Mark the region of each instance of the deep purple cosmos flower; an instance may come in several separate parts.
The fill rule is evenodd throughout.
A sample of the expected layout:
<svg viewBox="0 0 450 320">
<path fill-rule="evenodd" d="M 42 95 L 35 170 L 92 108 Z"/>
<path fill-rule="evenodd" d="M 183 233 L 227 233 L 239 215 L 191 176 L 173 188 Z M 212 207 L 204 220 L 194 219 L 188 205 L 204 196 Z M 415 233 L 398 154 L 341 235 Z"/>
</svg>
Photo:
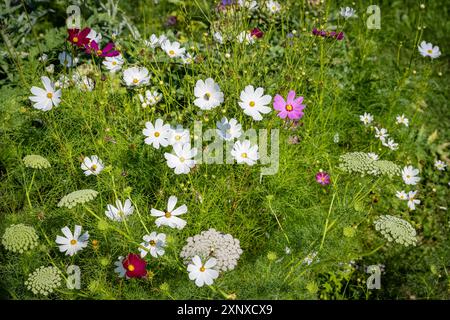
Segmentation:
<svg viewBox="0 0 450 320">
<path fill-rule="evenodd" d="M 322 171 L 317 173 L 315 179 L 316 177 L 316 182 L 317 182 L 322 185 L 326 185 L 330 184 L 330 177 L 328 173 Z"/>
<path fill-rule="evenodd" d="M 90 41 L 92 42 L 90 44 L 86 46 L 86 53 L 89 54 L 93 53 L 95 55 L 101 57 L 112 57 L 116 56 L 120 54 L 117 50 L 113 50 L 115 46 L 113 42 L 109 42 L 103 49 L 100 49 L 98 44 L 94 41 Z"/>
<path fill-rule="evenodd" d="M 303 111 L 306 106 L 302 104 L 304 98 L 300 96 L 300 97 L 296 98 L 296 94 L 294 90 L 289 91 L 286 101 L 285 99 L 278 94 L 274 97 L 274 101 L 273 105 L 275 110 L 279 111 L 278 116 L 283 119 L 287 117 L 290 119 L 298 119 L 302 118 L 304 114 Z"/>
<path fill-rule="evenodd" d="M 90 28 L 84 28 L 84 29 L 80 31 L 79 29 L 68 29 L 68 41 L 75 45 L 79 47 L 83 47 L 89 43 L 89 39 L 87 37 L 91 30 Z"/>
<path fill-rule="evenodd" d="M 345 33 L 341 32 L 338 33 L 334 31 L 328 32 L 330 31 L 321 30 L 317 30 L 319 29 L 315 28 L 312 30 L 312 34 L 316 36 L 319 36 L 329 38 L 334 38 L 338 40 L 342 40 L 344 38 L 344 34 Z"/>
</svg>

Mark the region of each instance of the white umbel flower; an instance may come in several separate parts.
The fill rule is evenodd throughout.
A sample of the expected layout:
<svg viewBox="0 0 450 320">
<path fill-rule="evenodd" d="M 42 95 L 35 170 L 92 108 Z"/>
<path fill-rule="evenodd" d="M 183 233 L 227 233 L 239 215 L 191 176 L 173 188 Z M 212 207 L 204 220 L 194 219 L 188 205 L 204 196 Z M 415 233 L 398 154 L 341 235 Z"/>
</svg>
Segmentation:
<svg viewBox="0 0 450 320">
<path fill-rule="evenodd" d="M 186 226 L 186 221 L 177 216 L 184 214 L 188 211 L 185 204 L 175 209 L 176 204 L 178 200 L 176 196 L 170 196 L 168 200 L 167 211 L 164 212 L 153 208 L 151 210 L 151 215 L 155 217 L 159 217 L 155 220 L 156 227 L 164 226 L 168 226 L 172 228 L 182 229 Z"/>
<path fill-rule="evenodd" d="M 438 58 L 441 54 L 440 50 L 438 46 L 434 46 L 430 43 L 425 42 L 427 41 L 422 41 L 418 47 L 419 52 L 422 56 L 427 57 L 429 57 L 433 59 Z"/>
<path fill-rule="evenodd" d="M 194 100 L 194 104 L 198 107 L 203 110 L 210 110 L 220 105 L 224 100 L 224 95 L 219 86 L 212 78 L 208 78 L 205 80 L 198 80 L 194 89 L 194 94 L 197 99 Z"/>
<path fill-rule="evenodd" d="M 434 165 L 436 169 L 440 171 L 444 171 L 447 166 L 447 164 L 440 160 L 436 160 L 438 161 L 435 161 Z"/>
<path fill-rule="evenodd" d="M 51 110 L 53 106 L 58 106 L 61 100 L 61 89 L 55 90 L 54 84 L 48 77 L 44 76 L 40 78 L 44 86 L 44 89 L 37 87 L 33 86 L 30 91 L 35 96 L 30 96 L 29 99 L 34 103 L 33 107 L 38 110 L 47 111 Z"/>
<path fill-rule="evenodd" d="M 221 120 L 217 122 L 217 127 L 216 131 L 219 136 L 224 140 L 226 141 L 230 141 L 240 137 L 242 134 L 242 125 L 238 123 L 238 121 L 237 120 L 233 118 L 229 120 L 225 117 L 224 116 Z"/>
<path fill-rule="evenodd" d="M 113 204 L 108 204 L 107 206 L 107 210 L 105 211 L 105 215 L 110 219 L 114 221 L 123 221 L 123 220 L 134 212 L 134 207 L 133 207 L 130 199 L 126 199 L 123 205 L 119 199 L 117 199 L 116 202 L 116 206 L 111 205 Z"/>
<path fill-rule="evenodd" d="M 143 241 L 140 245 L 142 246 L 139 249 L 141 258 L 144 258 L 149 252 L 151 256 L 156 257 L 164 255 L 165 251 L 164 247 L 166 246 L 166 234 L 162 233 L 153 232 L 148 235 L 143 236 L 144 243 Z"/>
<path fill-rule="evenodd" d="M 85 157 L 82 164 L 81 165 L 81 169 L 84 170 L 84 174 L 87 176 L 92 175 L 97 175 L 103 170 L 104 166 L 104 165 L 101 159 L 99 159 L 97 155 L 94 155 L 90 157 Z"/>
<path fill-rule="evenodd" d="M 396 119 L 396 124 L 402 124 L 407 127 L 409 126 L 409 121 L 404 115 L 404 114 L 397 116 Z"/>
<path fill-rule="evenodd" d="M 358 116 L 360 117 L 360 121 L 363 122 L 364 125 L 368 125 L 372 123 L 373 119 L 373 116 L 369 113 L 363 113 L 365 114 Z"/>
<path fill-rule="evenodd" d="M 403 168 L 402 173 L 402 177 L 405 184 L 410 185 L 415 185 L 419 182 L 421 178 L 417 176 L 419 174 L 419 170 L 414 168 L 411 166 L 407 166 Z"/>
<path fill-rule="evenodd" d="M 367 153 L 367 156 L 371 159 L 375 161 L 376 161 L 380 158 L 379 157 L 377 154 L 373 153 Z"/>
<path fill-rule="evenodd" d="M 148 69 L 144 67 L 132 67 L 125 70 L 124 69 L 123 75 L 123 79 L 127 86 L 132 87 L 134 87 L 148 84 L 149 82 L 150 77 Z"/>
<path fill-rule="evenodd" d="M 170 129 L 170 124 L 164 124 L 162 119 L 158 118 L 154 125 L 150 122 L 146 122 L 146 127 L 143 131 L 143 133 L 147 138 L 145 139 L 145 143 L 153 146 L 154 148 L 159 149 L 160 146 L 166 147 L 169 145 Z"/>
<path fill-rule="evenodd" d="M 112 73 L 119 71 L 124 63 L 123 57 L 120 55 L 113 57 L 105 57 L 105 59 L 102 63 L 106 68 L 108 70 Z"/>
<path fill-rule="evenodd" d="M 258 7 L 258 5 L 256 1 L 254 0 L 238 0 L 238 4 L 242 7 L 246 8 L 250 11 L 253 11 L 257 9 Z"/>
<path fill-rule="evenodd" d="M 356 13 L 355 9 L 354 9 L 350 7 L 342 7 L 340 10 L 340 14 L 343 18 L 347 19 L 349 18 L 356 17 Z"/>
<path fill-rule="evenodd" d="M 89 234 L 86 231 L 82 236 L 81 233 L 82 227 L 78 225 L 75 225 L 75 229 L 73 234 L 67 226 L 61 229 L 61 230 L 65 237 L 60 236 L 58 235 L 55 241 L 59 246 L 60 252 L 64 252 L 68 255 L 72 256 L 84 248 L 88 245 Z"/>
<path fill-rule="evenodd" d="M 269 95 L 264 95 L 264 90 L 261 86 L 256 89 L 251 85 L 247 85 L 240 95 L 241 101 L 238 103 L 243 110 L 246 115 L 251 116 L 254 120 L 259 121 L 263 119 L 262 114 L 267 114 L 272 111 L 268 106 L 273 98 Z"/>
<path fill-rule="evenodd" d="M 219 276 L 219 272 L 213 269 L 217 263 L 215 258 L 210 258 L 203 264 L 199 256 L 195 256 L 192 260 L 192 264 L 188 264 L 187 270 L 189 273 L 189 280 L 195 280 L 195 284 L 199 287 L 201 287 L 205 284 L 208 285 L 212 285 L 214 280 Z"/>
<path fill-rule="evenodd" d="M 197 148 L 191 148 L 190 143 L 186 143 L 184 144 L 175 144 L 173 147 L 175 154 L 169 153 L 165 153 L 164 155 L 167 161 L 167 165 L 172 169 L 174 169 L 175 174 L 185 174 L 189 173 L 191 168 L 195 166 L 196 162 L 193 158 L 197 155 Z"/>
<path fill-rule="evenodd" d="M 185 53 L 186 49 L 181 47 L 179 42 L 173 41 L 175 42 L 170 42 L 169 40 L 165 40 L 162 44 L 161 42 L 161 49 L 165 51 L 167 55 L 171 58 L 177 58 L 183 56 Z"/>
<path fill-rule="evenodd" d="M 244 163 L 251 166 L 255 164 L 259 158 L 258 151 L 258 145 L 255 145 L 251 146 L 251 144 L 249 140 L 248 140 L 241 141 L 236 141 L 231 152 L 231 154 L 236 160 L 238 164 Z"/>
</svg>

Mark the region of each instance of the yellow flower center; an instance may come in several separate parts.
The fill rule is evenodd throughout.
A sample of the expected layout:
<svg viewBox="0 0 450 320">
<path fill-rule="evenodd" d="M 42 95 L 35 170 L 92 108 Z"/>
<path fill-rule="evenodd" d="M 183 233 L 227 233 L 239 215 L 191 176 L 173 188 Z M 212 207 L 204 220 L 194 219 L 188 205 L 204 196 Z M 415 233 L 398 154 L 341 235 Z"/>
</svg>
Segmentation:
<svg viewBox="0 0 450 320">
<path fill-rule="evenodd" d="M 132 271 L 136 270 L 135 269 L 134 265 L 130 264 L 129 266 L 128 264 L 128 270 L 132 272 Z"/>
<path fill-rule="evenodd" d="M 201 266 L 200 271 L 201 272 L 205 272 L 205 270 L 206 270 L 204 266 Z"/>
<path fill-rule="evenodd" d="M 179 159 L 181 163 L 182 161 L 182 164 L 185 160 L 185 158 L 184 157 L 180 157 Z"/>
<path fill-rule="evenodd" d="M 241 154 L 242 158 L 247 158 L 248 157 L 247 153 L 243 153 Z"/>
<path fill-rule="evenodd" d="M 77 38 L 79 37 L 73 37 L 73 42 L 76 43 L 77 43 L 79 39 Z"/>
<path fill-rule="evenodd" d="M 254 101 L 250 101 L 249 104 L 250 107 L 254 107 L 255 106 L 255 102 Z"/>
<path fill-rule="evenodd" d="M 170 212 L 165 212 L 165 216 L 166 218 L 170 218 L 172 216 Z"/>
<path fill-rule="evenodd" d="M 272 6 L 272 11 L 276 11 L 277 7 L 276 9 L 276 6 Z"/>
<path fill-rule="evenodd" d="M 157 243 L 153 240 L 150 240 L 149 244 L 152 246 L 155 246 L 156 244 Z"/>
<path fill-rule="evenodd" d="M 63 65 L 68 65 L 68 60 L 66 58 L 63 63 L 65 64 Z"/>
<path fill-rule="evenodd" d="M 406 175 L 406 178 L 409 179 L 412 177 L 410 175 Z"/>
<path fill-rule="evenodd" d="M 181 136 L 177 135 L 175 138 L 175 140 L 180 141 L 181 140 Z"/>
<path fill-rule="evenodd" d="M 133 81 L 134 84 L 137 84 L 139 82 L 138 79 L 134 78 Z"/>
<path fill-rule="evenodd" d="M 174 50 L 170 50 L 169 53 L 169 55 L 173 56 L 175 54 Z"/>
<path fill-rule="evenodd" d="M 209 100 L 211 96 L 212 95 L 208 92 L 209 93 L 205 93 L 204 98 L 205 100 Z"/>
<path fill-rule="evenodd" d="M 91 170 L 94 171 L 97 169 L 97 165 L 93 164 L 91 167 Z"/>
<path fill-rule="evenodd" d="M 160 133 L 159 132 L 155 132 L 154 135 L 155 137 L 159 137 L 160 135 Z"/>
<path fill-rule="evenodd" d="M 292 111 L 293 109 L 292 105 L 288 104 L 287 106 L 286 104 L 286 110 L 288 111 Z"/>
<path fill-rule="evenodd" d="M 112 65 L 116 65 L 117 63 L 118 62 L 114 61 L 113 60 Z"/>
<path fill-rule="evenodd" d="M 76 245 L 77 244 L 77 240 L 73 239 L 70 241 L 71 246 L 72 245 Z"/>
<path fill-rule="evenodd" d="M 97 50 L 96 53 L 97 55 L 101 55 L 102 54 L 102 50 Z"/>
<path fill-rule="evenodd" d="M 428 54 L 432 54 L 434 52 L 430 49 L 428 50 L 427 51 Z"/>
<path fill-rule="evenodd" d="M 53 96 L 54 95 L 50 92 L 47 93 L 47 98 L 51 99 Z"/>
</svg>

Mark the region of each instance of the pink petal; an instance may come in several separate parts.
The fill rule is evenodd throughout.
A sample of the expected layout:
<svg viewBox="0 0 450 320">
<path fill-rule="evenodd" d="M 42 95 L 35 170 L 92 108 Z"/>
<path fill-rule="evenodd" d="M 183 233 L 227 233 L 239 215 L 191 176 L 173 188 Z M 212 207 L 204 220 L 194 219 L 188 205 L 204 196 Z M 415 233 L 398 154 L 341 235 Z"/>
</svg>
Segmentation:
<svg viewBox="0 0 450 320">
<path fill-rule="evenodd" d="M 283 97 L 277 94 L 274 98 L 274 100 L 273 105 L 275 110 L 281 111 L 285 109 L 286 103 Z"/>
<path fill-rule="evenodd" d="M 295 93 L 296 95 L 295 91 L 291 90 L 292 91 L 289 91 L 287 98 L 287 104 L 291 104 L 293 103 L 295 98 Z"/>
</svg>

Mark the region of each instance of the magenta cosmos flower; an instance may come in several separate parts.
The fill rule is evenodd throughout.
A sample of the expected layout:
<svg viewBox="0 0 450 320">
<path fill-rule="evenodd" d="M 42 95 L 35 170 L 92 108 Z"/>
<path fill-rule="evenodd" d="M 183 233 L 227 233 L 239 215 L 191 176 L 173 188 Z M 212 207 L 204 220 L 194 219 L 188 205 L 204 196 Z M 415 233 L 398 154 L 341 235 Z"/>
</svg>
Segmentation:
<svg viewBox="0 0 450 320">
<path fill-rule="evenodd" d="M 318 172 L 316 175 L 316 180 L 319 184 L 323 185 L 327 185 L 330 184 L 330 177 L 328 173 L 324 172 Z"/>
<path fill-rule="evenodd" d="M 278 116 L 283 119 L 287 117 L 290 119 L 298 119 L 302 118 L 304 114 L 303 111 L 306 106 L 302 104 L 304 98 L 300 96 L 300 97 L 296 98 L 296 93 L 292 89 L 288 94 L 286 102 L 283 97 L 278 94 L 274 97 L 274 101 L 273 105 L 275 110 L 279 111 Z"/>
<path fill-rule="evenodd" d="M 89 54 L 93 53 L 98 56 L 101 57 L 113 57 L 119 55 L 120 53 L 114 49 L 115 46 L 113 42 L 109 42 L 103 49 L 100 49 L 98 43 L 97 45 L 96 41 L 92 41 L 89 46 L 88 44 L 86 47 L 86 53 Z"/>
</svg>

